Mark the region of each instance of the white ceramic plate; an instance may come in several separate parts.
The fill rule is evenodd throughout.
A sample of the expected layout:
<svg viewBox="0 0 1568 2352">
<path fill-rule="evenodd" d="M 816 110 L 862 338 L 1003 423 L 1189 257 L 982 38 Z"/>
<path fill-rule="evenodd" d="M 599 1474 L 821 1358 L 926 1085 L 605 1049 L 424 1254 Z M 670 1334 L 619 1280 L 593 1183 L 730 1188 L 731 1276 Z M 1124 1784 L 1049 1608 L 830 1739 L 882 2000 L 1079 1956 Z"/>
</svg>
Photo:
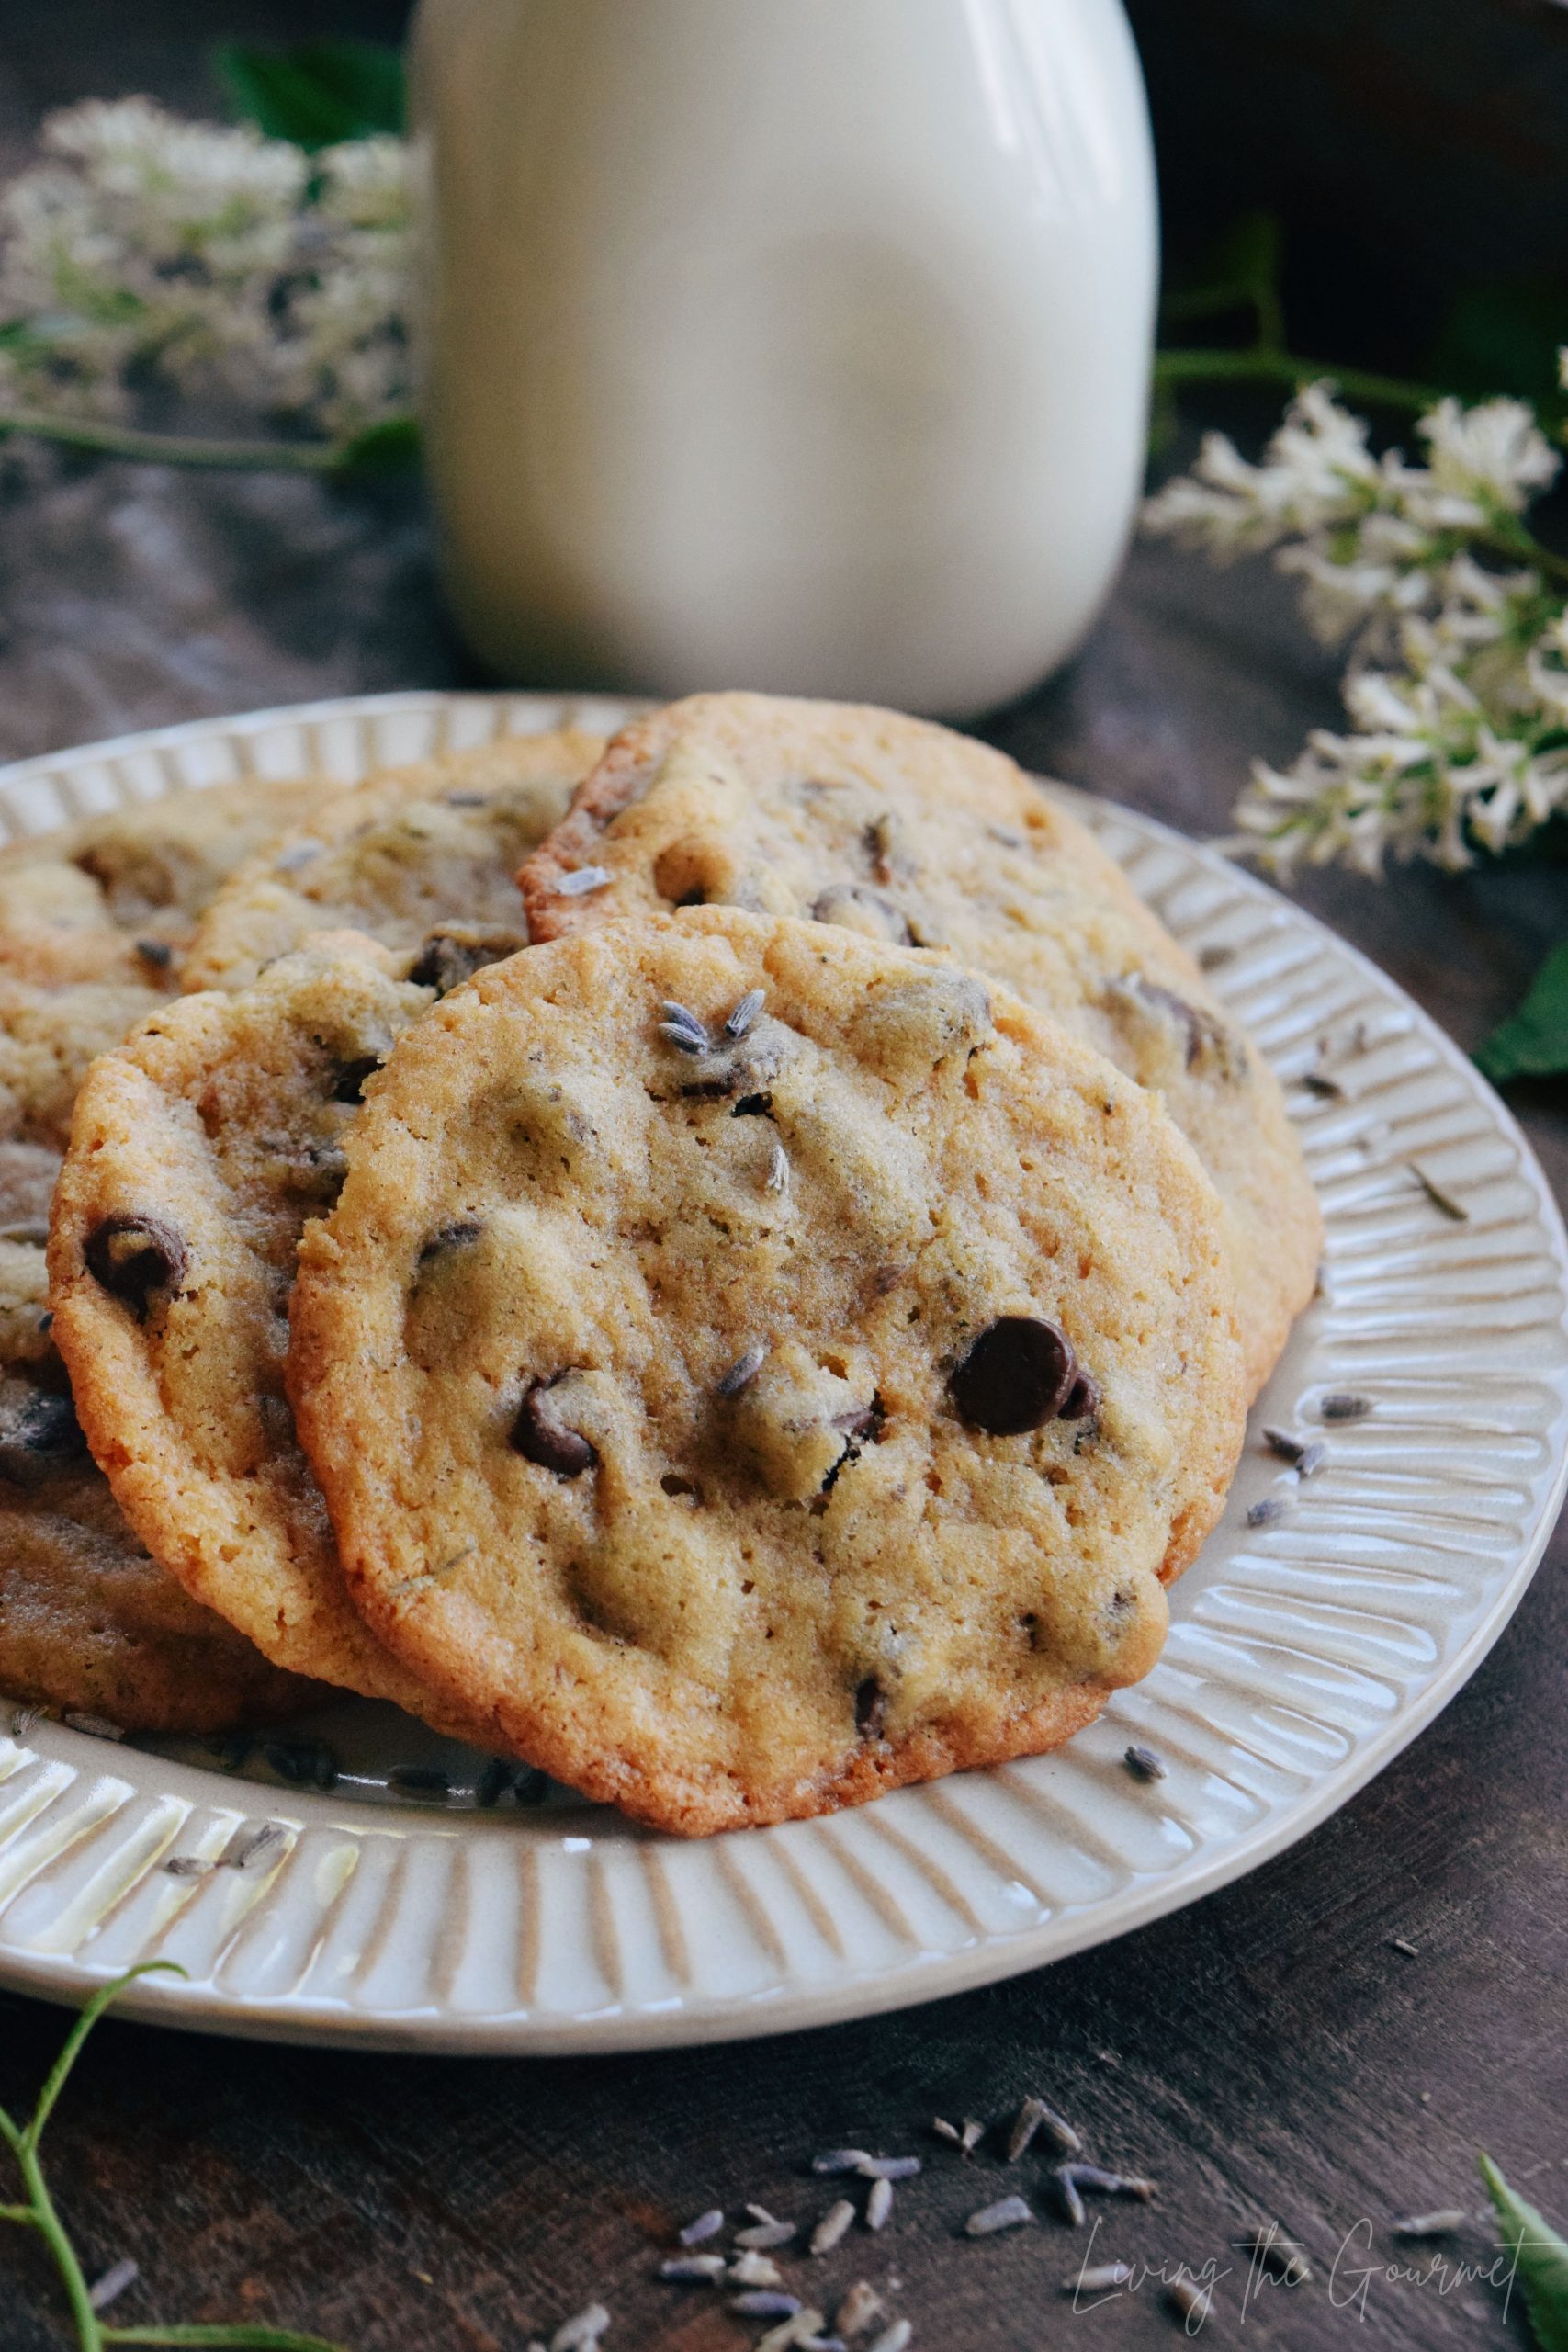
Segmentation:
<svg viewBox="0 0 1568 2352">
<path fill-rule="evenodd" d="M 836 1818 L 689 1843 L 658 1838 L 559 1792 L 536 1807 L 474 1808 L 475 1759 L 387 1711 L 345 1699 L 318 1724 L 342 1771 L 330 1793 L 291 1787 L 264 1762 L 237 1778 L 196 1749 L 113 1747 L 47 1724 L 0 1741 L 0 1982 L 70 2002 L 136 1961 L 169 1957 L 187 1974 L 142 1982 L 125 2006 L 147 2018 L 239 2034 L 452 2051 L 552 2052 L 682 2043 L 793 2029 L 910 2004 L 1014 1973 L 1116 1936 L 1216 1888 L 1301 1837 L 1370 1780 L 1454 1694 L 1495 1639 L 1530 1577 L 1562 1495 L 1568 1424 L 1568 1247 L 1542 1177 L 1506 1111 L 1450 1043 L 1371 964 L 1264 886 L 1146 819 L 1074 796 L 1073 801 L 1176 933 L 1199 953 L 1289 1085 L 1327 1051 L 1340 1098 L 1292 1090 L 1328 1226 L 1325 1283 L 1253 1419 L 1327 1437 L 1327 1461 L 1303 1486 L 1253 1437 L 1224 1521 L 1174 1594 L 1172 1635 L 1157 1670 L 1060 1754 L 899 1793 Z M 27 763 L 0 774 L 0 836 L 164 791 L 320 766 L 345 775 L 515 729 L 619 723 L 626 705 L 412 693 L 198 723 Z M 280 1828 L 250 1866 L 179 1876 L 164 1866 L 175 1854 L 211 1858 L 267 1822 Z M 448 1774 L 452 1796 L 397 1794 L 388 1774 L 411 1765 Z M 1324 1430 L 1319 1401 L 1337 1390 L 1372 1400 L 1367 1418 Z M 1131 1740 L 1159 1751 L 1168 1777 L 1144 1784 L 1121 1761 Z M 1409 1172 L 1415 1159 L 1469 1216 L 1448 1217 Z M 1277 1494 L 1285 1514 L 1249 1531 L 1247 1507 Z"/>
</svg>

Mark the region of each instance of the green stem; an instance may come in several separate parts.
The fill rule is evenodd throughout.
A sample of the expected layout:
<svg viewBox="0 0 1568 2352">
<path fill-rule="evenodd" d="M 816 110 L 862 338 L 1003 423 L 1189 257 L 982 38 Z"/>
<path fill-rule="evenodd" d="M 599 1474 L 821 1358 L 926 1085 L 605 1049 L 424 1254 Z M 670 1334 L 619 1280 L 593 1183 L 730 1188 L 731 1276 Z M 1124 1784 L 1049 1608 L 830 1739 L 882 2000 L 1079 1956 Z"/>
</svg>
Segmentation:
<svg viewBox="0 0 1568 2352">
<path fill-rule="evenodd" d="M 1156 383 L 1247 382 L 1275 384 L 1297 390 L 1315 380 L 1330 378 L 1347 398 L 1417 413 L 1435 406 L 1442 395 L 1436 389 L 1375 373 L 1299 358 L 1280 349 L 1257 347 L 1247 350 L 1187 348 L 1167 348 L 1156 351 L 1154 364 Z"/>
<path fill-rule="evenodd" d="M 291 443 L 279 440 L 247 441 L 157 434 L 84 420 L 67 420 L 30 412 L 0 413 L 0 438 L 19 435 L 110 458 L 197 469 L 261 471 L 278 470 L 314 474 L 333 473 L 343 463 L 340 445 L 322 441 Z"/>
<path fill-rule="evenodd" d="M 77 2333 L 79 2352 L 103 2352 L 103 2331 L 91 2302 L 89 2286 L 50 2196 L 31 2136 L 25 2134 L 17 2159 L 31 2204 L 32 2222 L 47 2244 L 62 2280 Z"/>
</svg>

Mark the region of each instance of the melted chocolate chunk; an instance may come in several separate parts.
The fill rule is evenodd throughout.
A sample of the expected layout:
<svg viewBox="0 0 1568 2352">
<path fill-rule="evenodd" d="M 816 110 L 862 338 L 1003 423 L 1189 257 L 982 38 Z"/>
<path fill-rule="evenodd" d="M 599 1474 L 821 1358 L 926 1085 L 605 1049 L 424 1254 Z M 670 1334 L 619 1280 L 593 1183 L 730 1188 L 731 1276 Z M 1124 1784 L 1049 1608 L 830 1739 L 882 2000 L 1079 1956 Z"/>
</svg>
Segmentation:
<svg viewBox="0 0 1568 2352">
<path fill-rule="evenodd" d="M 856 1730 L 863 1738 L 878 1740 L 882 1736 L 886 1713 L 886 1696 L 876 1678 L 873 1676 L 863 1680 L 857 1688 L 854 1700 Z"/>
<path fill-rule="evenodd" d="M 441 997 L 473 976 L 477 971 L 521 951 L 528 943 L 523 933 L 508 930 L 483 931 L 468 925 L 441 926 L 430 932 L 408 977 L 416 985 L 433 987 Z"/>
<path fill-rule="evenodd" d="M 1080 1368 L 1067 1395 L 1058 1412 L 1058 1419 L 1072 1421 L 1087 1419 L 1098 1412 L 1101 1402 L 1100 1389 L 1091 1375 Z"/>
<path fill-rule="evenodd" d="M 512 1430 L 511 1442 L 514 1449 L 535 1464 L 565 1477 L 576 1477 L 597 1461 L 595 1450 L 581 1433 L 565 1427 L 553 1417 L 547 1402 L 552 1382 L 536 1382 L 525 1394 Z"/>
<path fill-rule="evenodd" d="M 951 1376 L 950 1388 L 962 1417 L 970 1424 L 995 1435 L 1012 1435 L 1035 1430 L 1062 1414 L 1081 1377 L 1070 1342 L 1057 1325 L 1043 1318 L 1010 1316 L 998 1318 L 979 1336 Z"/>
<path fill-rule="evenodd" d="M 85 1445 L 71 1396 L 38 1388 L 24 1379 L 7 1377 L 0 1380 L 0 1476 L 22 1487 L 37 1487 L 53 1470 L 85 1454 Z"/>
<path fill-rule="evenodd" d="M 344 1104 L 356 1104 L 362 1102 L 364 1086 L 382 1065 L 382 1057 L 367 1056 L 347 1062 L 340 1067 L 333 1089 L 333 1099 Z"/>
<path fill-rule="evenodd" d="M 175 1290 L 188 1264 L 188 1249 L 183 1237 L 169 1224 L 156 1216 L 116 1212 L 98 1222 L 88 1235 L 84 1252 L 87 1269 L 106 1290 L 131 1306 L 139 1320 L 144 1317 L 150 1296 L 155 1289 Z"/>
<path fill-rule="evenodd" d="M 464 1220 L 443 1227 L 430 1236 L 420 1250 L 418 1266 L 422 1269 L 439 1255 L 470 1245 L 479 1238 L 481 1228 L 478 1220 Z"/>
</svg>

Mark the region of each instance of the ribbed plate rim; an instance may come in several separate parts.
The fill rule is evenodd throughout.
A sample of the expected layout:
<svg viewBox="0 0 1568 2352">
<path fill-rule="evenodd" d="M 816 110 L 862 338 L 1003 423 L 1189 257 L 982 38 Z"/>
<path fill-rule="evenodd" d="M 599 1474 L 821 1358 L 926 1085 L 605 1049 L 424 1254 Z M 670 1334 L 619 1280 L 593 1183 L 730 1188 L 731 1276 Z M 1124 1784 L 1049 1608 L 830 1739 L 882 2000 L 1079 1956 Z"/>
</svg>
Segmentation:
<svg viewBox="0 0 1568 2352">
<path fill-rule="evenodd" d="M 1554 1468 L 1525 1539 L 1497 1575 L 1483 1616 L 1427 1684 L 1304 1793 L 1267 1811 L 1255 1827 L 1151 1878 L 1015 1934 L 995 1934 L 966 1951 L 931 1955 L 832 1981 L 731 1997 L 697 1996 L 666 2007 L 571 2016 L 465 2015 L 430 2006 L 363 2014 L 344 2003 L 288 1995 L 275 2000 L 231 1997 L 213 1988 L 157 1978 L 138 1982 L 118 2004 L 124 2014 L 152 2022 L 247 2039 L 479 2055 L 593 2053 L 751 2037 L 855 2019 L 943 1997 L 1027 1972 L 1147 1925 L 1234 1882 L 1307 1836 L 1363 1788 L 1437 1716 L 1480 1666 L 1505 1629 L 1540 1563 L 1568 1487 L 1568 1375 L 1558 1374 Z M 1263 881 L 1156 819 L 1053 785 L 1096 828 L 1122 826 L 1268 909 L 1397 1008 L 1437 1060 L 1460 1078 L 1496 1135 L 1511 1147 L 1532 1197 L 1537 1238 L 1563 1294 L 1568 1295 L 1568 1234 L 1542 1171 L 1515 1119 L 1450 1037 L 1364 954 Z M 235 745 L 281 725 L 305 728 L 451 709 L 479 717 L 558 713 L 563 705 L 611 718 L 646 706 L 615 695 L 409 690 L 283 706 L 129 733 L 0 767 L 0 795 L 73 771 L 213 744 Z M 0 1945 L 0 1986 L 73 2007 L 82 2003 L 113 1973 L 69 1956 L 30 1954 Z M 152 1793 L 186 1772 L 151 1755 L 114 1753 L 117 1774 L 134 1762 L 138 1787 Z M 69 1752 L 85 1774 L 107 1761 L 87 1738 L 49 1726 L 51 1752 Z M 341 1821 L 342 1807 L 292 1795 L 275 1813 Z M 405 1820 L 428 1836 L 437 1821 L 412 1811 L 354 1826 L 392 1832 Z M 459 1815 L 440 1826 L 451 1838 L 502 1835 L 494 1822 L 466 1829 Z"/>
</svg>

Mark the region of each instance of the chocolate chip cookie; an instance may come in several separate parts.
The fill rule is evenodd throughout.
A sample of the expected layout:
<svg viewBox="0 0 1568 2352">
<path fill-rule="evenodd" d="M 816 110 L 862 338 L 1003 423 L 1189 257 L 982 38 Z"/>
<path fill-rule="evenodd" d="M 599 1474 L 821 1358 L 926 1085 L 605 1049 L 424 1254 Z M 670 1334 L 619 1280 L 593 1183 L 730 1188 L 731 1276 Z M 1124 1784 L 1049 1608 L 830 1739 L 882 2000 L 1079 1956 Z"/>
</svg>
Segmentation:
<svg viewBox="0 0 1568 2352">
<path fill-rule="evenodd" d="M 64 1148 L 76 1091 L 92 1058 L 114 1046 L 176 988 L 178 964 L 203 909 L 228 873 L 276 832 L 343 789 L 325 778 L 246 783 L 175 795 L 88 820 L 0 850 L 0 1137 L 18 1136 Z"/>
<path fill-rule="evenodd" d="M 296 1442 L 283 1382 L 288 1295 L 300 1227 L 332 1204 L 342 1174 L 344 1140 L 367 1081 L 433 992 L 390 978 L 384 951 L 353 934 L 324 933 L 240 993 L 195 995 L 169 1003 L 90 1070 L 78 1102 L 71 1148 L 55 1189 L 50 1261 L 53 1327 L 89 1444 L 138 1536 L 190 1594 L 243 1632 L 275 1665 L 395 1702 L 457 1729 L 455 1710 L 424 1702 L 413 1678 L 383 1654 L 347 1602 L 324 1506 Z"/>
<path fill-rule="evenodd" d="M 545 941 L 631 914 L 713 902 L 815 919 L 899 943 L 945 950 L 958 962 L 1000 979 L 1164 1098 L 1221 1194 L 1251 1388 L 1263 1384 L 1314 1285 L 1321 1242 L 1320 1214 L 1280 1088 L 1255 1048 L 1223 1012 L 1196 967 L 1142 903 L 1095 840 L 999 753 L 943 729 L 879 710 L 733 694 L 696 696 L 635 723 L 617 737 L 562 823 L 526 862 L 520 876 L 532 936 Z"/>
<path fill-rule="evenodd" d="M 186 989 L 246 986 L 275 957 L 302 944 L 320 929 L 355 927 L 407 958 L 412 978 L 444 990 L 479 967 L 527 944 L 514 868 L 561 817 L 572 792 L 604 751 L 603 740 L 570 729 L 515 737 L 385 772 L 326 805 L 236 870 L 208 910 L 186 960 L 182 980 Z"/>
<path fill-rule="evenodd" d="M 536 1764 L 647 1821 L 687 1834 L 814 1814 L 953 1770 L 1053 1747 L 1154 1663 L 1167 1623 L 1162 1581 L 1189 1559 L 1217 1514 L 1240 1444 L 1244 1385 L 1217 1203 L 1189 1147 L 1152 1096 L 1010 995 L 945 960 L 829 926 L 714 909 L 589 931 L 484 970 L 403 1035 L 344 1143 L 349 1172 L 333 1213 L 303 1235 L 288 1376 L 302 1438 L 329 1501 L 354 1596 L 390 1649 Z M 158 1317 L 172 1241 L 127 1241 Z"/>
<path fill-rule="evenodd" d="M 137 1541 L 88 1455 L 67 1394 L 12 1376 L 0 1377 L 0 1693 L 53 1713 L 85 1713 L 127 1731 L 207 1733 L 288 1715 L 320 1695 L 310 1684 L 276 1668 L 243 1637 L 189 1597 Z"/>
</svg>

